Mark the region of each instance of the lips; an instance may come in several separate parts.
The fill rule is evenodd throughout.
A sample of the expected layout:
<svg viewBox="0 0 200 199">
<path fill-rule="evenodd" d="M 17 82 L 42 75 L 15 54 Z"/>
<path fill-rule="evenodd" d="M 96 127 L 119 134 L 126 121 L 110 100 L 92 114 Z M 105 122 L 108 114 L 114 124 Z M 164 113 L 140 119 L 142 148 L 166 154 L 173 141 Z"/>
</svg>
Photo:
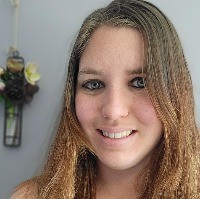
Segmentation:
<svg viewBox="0 0 200 199">
<path fill-rule="evenodd" d="M 107 137 L 113 139 L 118 139 L 128 137 L 130 135 L 134 132 L 136 131 L 134 130 L 127 130 L 120 132 L 113 133 L 102 130 L 99 130 L 102 136 L 103 135 L 105 137 Z"/>
</svg>

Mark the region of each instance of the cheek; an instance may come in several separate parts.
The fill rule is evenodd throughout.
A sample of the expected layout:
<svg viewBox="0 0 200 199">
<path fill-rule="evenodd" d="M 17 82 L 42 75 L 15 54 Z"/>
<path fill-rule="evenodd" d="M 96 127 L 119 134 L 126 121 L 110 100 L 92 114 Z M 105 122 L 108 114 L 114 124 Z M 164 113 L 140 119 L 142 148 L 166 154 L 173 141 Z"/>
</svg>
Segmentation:
<svg viewBox="0 0 200 199">
<path fill-rule="evenodd" d="M 93 118 L 94 118 L 96 110 L 95 112 L 95 110 L 96 106 L 95 108 L 95 103 L 92 103 L 91 100 L 87 99 L 85 99 L 85 97 L 83 95 L 77 94 L 75 98 L 75 107 L 76 115 L 82 127 L 87 126 L 88 126 L 92 119 Z"/>
<path fill-rule="evenodd" d="M 159 120 L 155 111 L 155 109 L 152 104 L 151 100 L 148 98 L 143 98 L 145 99 L 140 100 L 140 105 L 136 106 L 135 110 L 135 114 L 137 114 L 137 118 L 144 123 L 149 124 L 158 123 L 158 125 L 161 124 L 161 121 Z"/>
<path fill-rule="evenodd" d="M 81 100 L 81 96 L 80 98 L 78 94 L 75 98 L 75 107 L 76 115 L 78 119 L 78 120 L 81 124 L 81 126 L 83 122 L 84 124 L 84 119 L 86 114 L 86 110 L 84 104 L 86 105 L 86 103 L 83 103 L 83 100 Z"/>
</svg>

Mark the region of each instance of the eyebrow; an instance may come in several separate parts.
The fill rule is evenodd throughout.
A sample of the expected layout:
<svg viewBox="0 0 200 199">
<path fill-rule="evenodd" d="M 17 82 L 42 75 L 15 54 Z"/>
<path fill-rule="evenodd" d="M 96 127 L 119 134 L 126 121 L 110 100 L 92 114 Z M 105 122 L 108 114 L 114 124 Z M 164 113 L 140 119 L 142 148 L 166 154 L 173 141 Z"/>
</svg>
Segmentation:
<svg viewBox="0 0 200 199">
<path fill-rule="evenodd" d="M 142 74 L 146 73 L 146 68 L 144 67 L 140 67 L 138 68 L 131 70 L 133 69 L 127 70 L 127 74 L 130 75 L 138 74 Z"/>
<path fill-rule="evenodd" d="M 100 71 L 95 69 L 89 68 L 88 67 L 84 69 L 79 71 L 78 73 L 79 75 L 86 74 L 98 75 L 102 75 L 104 73 Z"/>
<path fill-rule="evenodd" d="M 78 74 L 81 75 L 87 74 L 96 75 L 102 75 L 103 73 L 102 71 L 87 67 L 87 68 L 84 69 L 79 71 Z M 140 67 L 136 69 L 131 70 L 133 69 L 130 69 L 125 72 L 129 75 L 140 74 L 141 74 L 145 73 L 146 69 L 145 71 L 145 67 Z"/>
</svg>

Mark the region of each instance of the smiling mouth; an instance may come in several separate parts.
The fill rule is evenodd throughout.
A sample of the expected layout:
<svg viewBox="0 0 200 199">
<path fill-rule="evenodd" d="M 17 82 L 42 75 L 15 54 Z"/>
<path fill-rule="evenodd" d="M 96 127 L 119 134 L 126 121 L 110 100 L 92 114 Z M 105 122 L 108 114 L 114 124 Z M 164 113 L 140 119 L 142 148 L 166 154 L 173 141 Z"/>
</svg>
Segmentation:
<svg viewBox="0 0 200 199">
<path fill-rule="evenodd" d="M 127 130 L 122 132 L 114 133 L 110 133 L 106 131 L 100 130 L 99 130 L 102 136 L 114 139 L 118 139 L 128 137 L 129 136 L 135 132 L 137 131 L 135 130 Z"/>
</svg>

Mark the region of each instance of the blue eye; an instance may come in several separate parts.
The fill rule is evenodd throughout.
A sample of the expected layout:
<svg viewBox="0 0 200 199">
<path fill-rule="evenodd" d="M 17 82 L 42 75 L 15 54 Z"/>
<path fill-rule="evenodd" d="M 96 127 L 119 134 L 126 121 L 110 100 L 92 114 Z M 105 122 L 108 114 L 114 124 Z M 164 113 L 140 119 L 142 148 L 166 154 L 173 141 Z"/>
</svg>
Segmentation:
<svg viewBox="0 0 200 199">
<path fill-rule="evenodd" d="M 104 87 L 105 86 L 104 83 L 99 80 L 88 80 L 84 82 L 82 86 L 84 88 L 92 91 L 93 90 L 98 90 Z"/>
<path fill-rule="evenodd" d="M 130 83 L 130 86 L 141 89 L 144 88 L 145 88 L 145 78 L 143 77 L 137 77 L 133 79 L 132 79 Z"/>
</svg>

